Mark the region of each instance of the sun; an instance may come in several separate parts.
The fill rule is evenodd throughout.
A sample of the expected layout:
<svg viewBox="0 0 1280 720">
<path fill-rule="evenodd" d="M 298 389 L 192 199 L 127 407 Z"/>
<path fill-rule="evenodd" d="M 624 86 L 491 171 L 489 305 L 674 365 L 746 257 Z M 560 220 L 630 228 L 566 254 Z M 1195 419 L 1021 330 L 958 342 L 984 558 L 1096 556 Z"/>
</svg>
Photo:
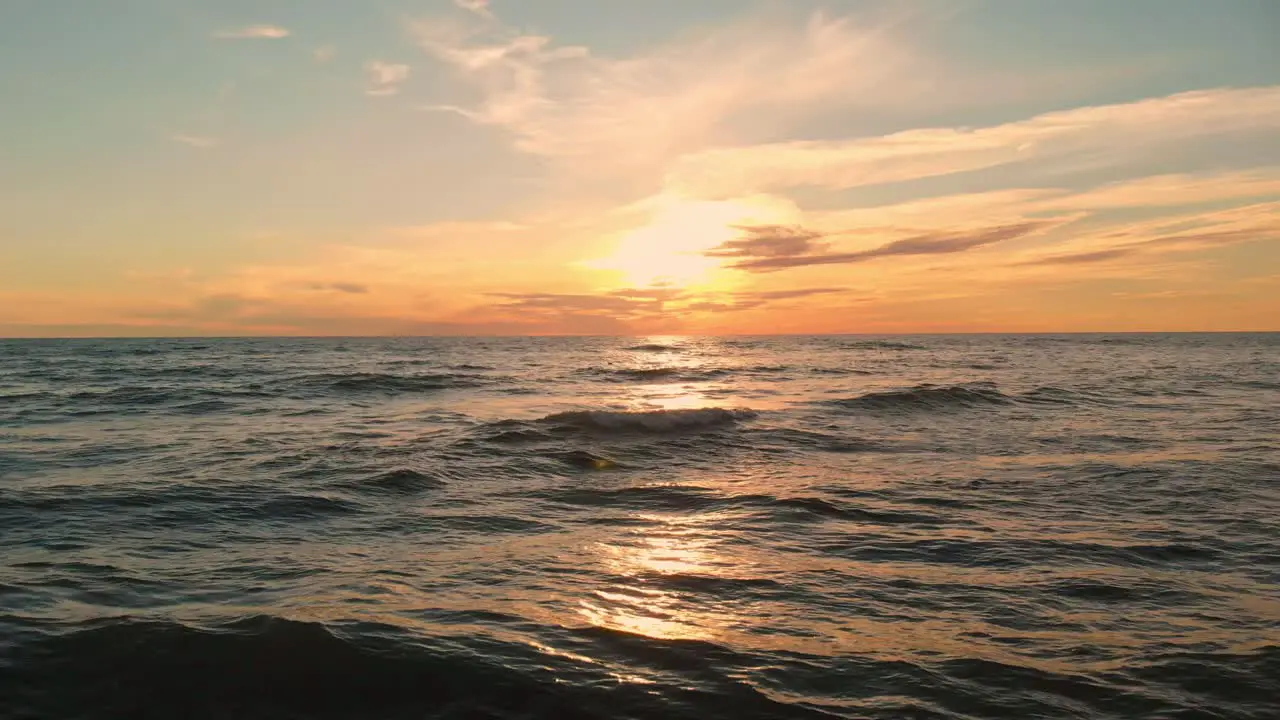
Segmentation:
<svg viewBox="0 0 1280 720">
<path fill-rule="evenodd" d="M 620 273 L 622 281 L 631 287 L 667 286 L 685 288 L 715 284 L 715 271 L 723 269 L 725 258 L 706 255 L 708 251 L 740 236 L 743 226 L 794 223 L 796 210 L 790 202 L 778 198 L 758 197 L 727 200 L 696 200 L 672 197 L 664 197 L 655 201 L 650 223 L 620 234 L 614 253 L 586 264 L 591 267 Z"/>
</svg>

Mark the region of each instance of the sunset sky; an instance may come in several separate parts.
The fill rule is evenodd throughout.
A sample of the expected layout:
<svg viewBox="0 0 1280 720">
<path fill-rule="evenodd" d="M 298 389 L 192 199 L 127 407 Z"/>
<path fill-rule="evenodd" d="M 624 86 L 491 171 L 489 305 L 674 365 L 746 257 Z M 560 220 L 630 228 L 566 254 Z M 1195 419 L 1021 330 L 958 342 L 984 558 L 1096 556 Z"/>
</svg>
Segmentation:
<svg viewBox="0 0 1280 720">
<path fill-rule="evenodd" d="M 1280 330 L 1280 4 L 1269 0 L 827 0 L 367 0 L 3 0 L 0 20 L 0 336 L 754 333 L 1153 330 Z"/>
</svg>

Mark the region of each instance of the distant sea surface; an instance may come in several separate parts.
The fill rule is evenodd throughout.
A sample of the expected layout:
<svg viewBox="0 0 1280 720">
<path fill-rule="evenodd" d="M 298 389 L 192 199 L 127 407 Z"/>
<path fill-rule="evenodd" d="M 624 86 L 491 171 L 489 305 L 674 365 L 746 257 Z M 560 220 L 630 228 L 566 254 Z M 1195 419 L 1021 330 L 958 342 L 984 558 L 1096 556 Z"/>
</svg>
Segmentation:
<svg viewBox="0 0 1280 720">
<path fill-rule="evenodd" d="M 0 340 L 0 718 L 727 718 L 1280 718 L 1280 334 L 1162 335 L 452 339 Z"/>
</svg>

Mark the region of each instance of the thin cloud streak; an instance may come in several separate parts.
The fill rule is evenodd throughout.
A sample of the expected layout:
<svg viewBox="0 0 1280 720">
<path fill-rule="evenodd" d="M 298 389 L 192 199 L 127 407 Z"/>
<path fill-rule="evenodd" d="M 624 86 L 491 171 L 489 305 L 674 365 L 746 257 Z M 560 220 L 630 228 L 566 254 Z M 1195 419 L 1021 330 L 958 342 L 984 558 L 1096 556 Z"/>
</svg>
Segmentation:
<svg viewBox="0 0 1280 720">
<path fill-rule="evenodd" d="M 194 148 L 203 149 L 212 148 L 218 144 L 218 139 L 207 136 L 200 136 L 181 134 L 175 134 L 170 136 L 171 140 Z"/>
<path fill-rule="evenodd" d="M 770 272 L 785 269 L 821 265 L 861 263 L 879 258 L 957 253 L 1027 236 L 1059 224 L 1059 221 L 1031 221 L 1022 223 L 986 228 L 978 231 L 947 233 L 943 232 L 923 234 L 892 242 L 876 248 L 854 252 L 832 253 L 783 254 L 755 257 L 735 263 L 732 267 L 753 272 Z"/>
<path fill-rule="evenodd" d="M 766 226 L 740 227 L 747 237 L 730 240 L 704 254 L 711 257 L 748 258 L 793 257 L 815 252 L 820 246 L 815 240 L 822 237 L 822 233 L 797 227 L 770 225 Z"/>
<path fill-rule="evenodd" d="M 1187 214 L 1127 225 L 1074 239 L 1065 247 L 1057 246 L 1050 254 L 1040 254 L 1011 263 L 1010 267 L 1061 266 L 1104 264 L 1114 260 L 1136 259 L 1135 268 L 1151 262 L 1154 258 L 1171 254 L 1185 254 L 1239 244 L 1280 240 L 1280 202 L 1267 202 L 1214 212 Z"/>
<path fill-rule="evenodd" d="M 349 294 L 366 294 L 370 292 L 369 286 L 360 283 L 342 282 L 318 282 L 307 284 L 309 289 L 320 291 L 334 291 Z"/>
<path fill-rule="evenodd" d="M 1137 249 L 1133 247 L 1112 249 L 1061 255 L 1055 255 L 1022 262 L 1018 265 L 1069 265 L 1084 264 L 1107 261 L 1132 255 Z"/>
<path fill-rule="evenodd" d="M 460 8 L 477 14 L 486 18 L 492 18 L 493 16 L 489 8 L 490 0 L 454 0 L 455 4 Z"/>
<path fill-rule="evenodd" d="M 219 31 L 214 34 L 215 39 L 232 40 L 259 39 L 281 39 L 291 35 L 291 31 L 278 25 L 255 25 L 233 30 Z"/>
</svg>

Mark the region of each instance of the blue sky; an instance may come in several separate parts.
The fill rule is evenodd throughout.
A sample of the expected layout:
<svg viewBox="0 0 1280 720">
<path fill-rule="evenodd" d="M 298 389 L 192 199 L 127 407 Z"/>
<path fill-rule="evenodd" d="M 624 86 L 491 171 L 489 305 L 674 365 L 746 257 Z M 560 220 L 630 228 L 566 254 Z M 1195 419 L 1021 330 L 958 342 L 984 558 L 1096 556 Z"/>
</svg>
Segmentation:
<svg viewBox="0 0 1280 720">
<path fill-rule="evenodd" d="M 521 0 L 517 1 L 10 0 L 0 13 L 0 335 L 675 332 L 1153 329 L 1276 329 L 1280 180 L 1280 5 L 1264 0 L 1102 0 L 732 1 Z"/>
</svg>

